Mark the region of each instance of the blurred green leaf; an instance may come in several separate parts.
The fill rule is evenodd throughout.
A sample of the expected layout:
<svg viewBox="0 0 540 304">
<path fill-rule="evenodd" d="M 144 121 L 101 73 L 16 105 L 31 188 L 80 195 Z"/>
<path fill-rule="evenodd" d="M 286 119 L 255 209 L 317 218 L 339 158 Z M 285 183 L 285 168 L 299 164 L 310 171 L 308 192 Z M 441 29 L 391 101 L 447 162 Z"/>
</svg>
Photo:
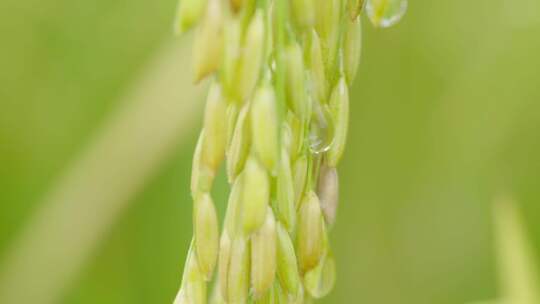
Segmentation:
<svg viewBox="0 0 540 304">
<path fill-rule="evenodd" d="M 540 303 L 540 281 L 537 271 L 538 267 L 535 260 L 533 248 L 528 240 L 522 220 L 512 199 L 504 197 L 496 201 L 495 212 L 496 238 L 497 244 L 498 262 L 500 273 L 499 278 L 501 283 L 502 297 L 505 301 L 517 304 L 535 304 Z"/>
</svg>

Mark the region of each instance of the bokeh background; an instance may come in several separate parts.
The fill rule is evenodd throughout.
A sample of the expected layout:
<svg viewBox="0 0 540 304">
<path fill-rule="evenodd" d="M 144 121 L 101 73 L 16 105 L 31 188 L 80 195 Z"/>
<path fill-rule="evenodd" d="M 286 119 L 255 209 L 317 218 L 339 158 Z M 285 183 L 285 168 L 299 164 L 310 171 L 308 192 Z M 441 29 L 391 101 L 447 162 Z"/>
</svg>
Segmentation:
<svg viewBox="0 0 540 304">
<path fill-rule="evenodd" d="M 176 0 L 151 1 L 135 0 L 1 0 L 0 5 L 0 292 L 23 295 L 18 304 L 38 298 L 37 303 L 171 303 L 177 290 L 191 234 L 190 163 L 202 114 L 205 85 L 192 86 L 189 71 L 191 37 L 172 36 L 171 24 L 175 14 Z M 535 258 L 540 257 L 540 3 L 536 0 L 463 0 L 449 1 L 411 0 L 405 20 L 391 29 L 376 30 L 364 19 L 364 47 L 359 76 L 352 89 L 350 133 L 346 155 L 340 167 L 341 201 L 337 223 L 330 235 L 339 267 L 335 291 L 320 303 L 456 304 L 496 298 L 499 293 L 493 230 L 493 203 L 497 196 L 511 196 L 518 204 Z M 221 211 L 224 206 L 227 186 L 222 176 L 213 192 Z"/>
</svg>

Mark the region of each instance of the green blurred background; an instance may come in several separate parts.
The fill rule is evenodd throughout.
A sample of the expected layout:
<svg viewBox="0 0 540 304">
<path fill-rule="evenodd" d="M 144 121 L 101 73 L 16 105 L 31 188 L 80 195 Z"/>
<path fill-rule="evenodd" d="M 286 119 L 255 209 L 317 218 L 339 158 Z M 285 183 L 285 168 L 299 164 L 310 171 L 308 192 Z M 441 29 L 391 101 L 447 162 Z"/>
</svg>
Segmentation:
<svg viewBox="0 0 540 304">
<path fill-rule="evenodd" d="M 519 203 L 536 257 L 540 257 L 540 3 L 536 0 L 467 0 L 445 1 L 413 0 L 403 21 L 392 29 L 376 30 L 364 20 L 364 46 L 359 76 L 352 89 L 350 133 L 346 155 L 340 167 L 341 201 L 337 223 L 330 235 L 339 267 L 335 291 L 319 303 L 356 303 L 451 304 L 496 298 L 498 291 L 493 234 L 492 207 L 495 196 L 510 195 Z M 35 213 L 47 202 L 46 197 L 107 126 L 113 114 L 129 108 L 134 84 L 168 45 L 185 50 L 192 40 L 172 36 L 171 27 L 177 0 L 152 1 L 128 0 L 1 0 L 0 7 L 0 275 L 7 266 L 9 254 Z M 115 215 L 87 257 L 62 288 L 57 303 L 171 303 L 179 285 L 182 267 L 191 235 L 191 205 L 189 193 L 190 164 L 202 113 L 200 106 L 193 106 L 191 113 L 177 113 L 180 120 L 187 115 L 197 118 L 182 125 L 183 134 L 166 149 L 141 183 L 128 195 L 125 207 Z M 167 90 L 184 90 L 176 102 L 196 105 L 204 101 L 187 79 L 188 67 L 175 70 L 179 78 Z M 222 210 L 227 192 L 225 180 L 221 177 L 213 194 Z M 34 273 L 36 282 L 49 280 L 50 273 Z M 52 262 L 51 271 L 62 267 L 62 260 Z M 134 149 L 131 158 L 146 152 Z M 92 225 L 74 218 L 74 224 Z M 113 164 L 100 170 L 116 170 Z"/>
</svg>

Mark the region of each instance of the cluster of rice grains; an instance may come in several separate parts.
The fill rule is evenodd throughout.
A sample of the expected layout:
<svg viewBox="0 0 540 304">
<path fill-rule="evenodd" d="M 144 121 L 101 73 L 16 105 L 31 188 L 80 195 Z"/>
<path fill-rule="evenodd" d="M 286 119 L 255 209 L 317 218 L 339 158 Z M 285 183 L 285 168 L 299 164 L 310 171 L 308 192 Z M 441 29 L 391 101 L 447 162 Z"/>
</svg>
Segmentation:
<svg viewBox="0 0 540 304">
<path fill-rule="evenodd" d="M 338 175 L 336 169 L 344 149 L 347 133 L 349 110 L 348 88 L 354 80 L 359 61 L 361 45 L 360 13 L 364 6 L 363 0 L 181 0 L 175 27 L 180 33 L 196 26 L 193 59 L 195 81 L 210 77 L 211 82 L 205 108 L 204 121 L 193 159 L 191 191 L 194 202 L 193 215 L 193 237 L 185 266 L 181 287 L 174 303 L 308 303 L 329 293 L 335 281 L 335 263 L 328 239 L 328 233 L 335 219 L 338 196 Z M 406 7 L 406 1 L 372 0 L 366 4 L 367 15 L 376 26 L 389 26 L 400 18 Z M 231 189 L 220 236 L 216 209 L 210 193 L 215 175 L 224 159 Z M 207 286 L 214 282 L 212 292 Z"/>
</svg>

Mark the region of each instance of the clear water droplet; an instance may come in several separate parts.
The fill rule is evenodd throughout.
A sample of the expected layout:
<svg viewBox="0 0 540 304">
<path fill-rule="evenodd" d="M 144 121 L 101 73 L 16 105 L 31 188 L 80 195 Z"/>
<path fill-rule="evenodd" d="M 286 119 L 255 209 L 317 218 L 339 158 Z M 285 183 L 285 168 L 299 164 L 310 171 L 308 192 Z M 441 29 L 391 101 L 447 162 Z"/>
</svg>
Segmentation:
<svg viewBox="0 0 540 304">
<path fill-rule="evenodd" d="M 368 0 L 366 6 L 366 11 L 369 18 L 374 26 L 384 28 L 389 27 L 395 24 L 401 20 L 407 10 L 408 4 L 408 0 Z"/>
<path fill-rule="evenodd" d="M 313 106 L 312 118 L 310 123 L 309 134 L 309 144 L 311 152 L 316 154 L 323 153 L 329 150 L 334 138 L 334 129 L 330 112 L 327 105 L 321 105 L 316 102 Z"/>
</svg>

